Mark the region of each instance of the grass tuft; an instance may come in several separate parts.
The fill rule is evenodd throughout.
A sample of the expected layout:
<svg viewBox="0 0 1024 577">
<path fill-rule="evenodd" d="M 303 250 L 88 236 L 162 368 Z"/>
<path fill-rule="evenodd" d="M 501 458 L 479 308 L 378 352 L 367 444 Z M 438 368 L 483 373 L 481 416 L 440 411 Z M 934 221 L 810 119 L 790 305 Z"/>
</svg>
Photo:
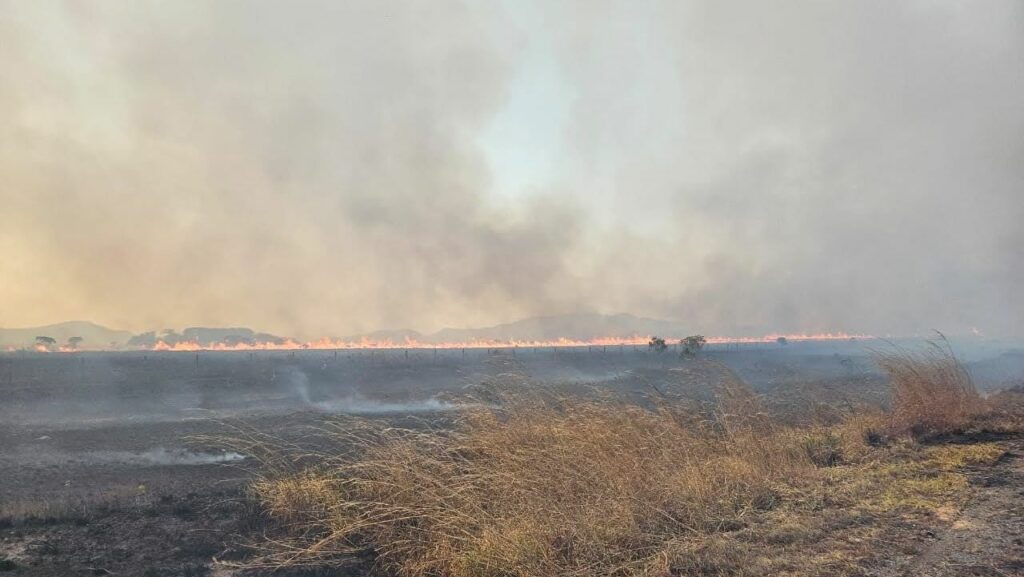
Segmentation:
<svg viewBox="0 0 1024 577">
<path fill-rule="evenodd" d="M 892 391 L 892 407 L 891 424 L 895 433 L 917 436 L 937 435 L 963 432 L 985 410 L 985 403 L 977 391 L 970 375 L 944 339 L 931 343 L 928 349 L 914 353 L 901 348 L 877 355 L 877 363 L 889 374 Z"/>
</svg>

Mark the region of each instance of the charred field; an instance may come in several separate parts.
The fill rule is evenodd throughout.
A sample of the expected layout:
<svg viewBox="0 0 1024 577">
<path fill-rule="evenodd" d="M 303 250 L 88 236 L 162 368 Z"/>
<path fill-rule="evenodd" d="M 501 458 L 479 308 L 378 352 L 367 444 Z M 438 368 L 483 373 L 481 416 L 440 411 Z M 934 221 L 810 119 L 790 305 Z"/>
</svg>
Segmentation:
<svg viewBox="0 0 1024 577">
<path fill-rule="evenodd" d="M 0 354 L 0 570 L 11 575 L 274 575 L 361 574 L 459 575 L 452 566 L 434 566 L 420 573 L 366 559 L 371 545 L 344 559 L 308 557 L 293 563 L 272 562 L 260 544 L 281 525 L 252 487 L 267 478 L 266 462 L 218 440 L 258 433 L 306 454 L 338 449 L 314 432 L 355 418 L 364 426 L 421 430 L 453 427 L 460 398 L 541 387 L 550 394 L 581 399 L 608 399 L 649 413 L 665 398 L 698 413 L 720 400 L 723 383 L 744 382 L 775 422 L 821 432 L 853 413 L 874 415 L 891 407 L 890 376 L 881 370 L 864 343 L 845 342 L 710 348 L 695 359 L 639 347 L 599 347 L 516 349 L 157 353 Z M 956 446 L 980 447 L 977 453 L 951 455 L 915 440 L 887 445 L 886 454 L 865 462 L 855 449 L 843 449 L 851 467 L 894 467 L 896 453 L 917 466 L 926 481 L 947 483 L 933 491 L 910 478 L 906 487 L 881 488 L 918 515 L 898 515 L 876 526 L 867 518 L 882 506 L 853 493 L 835 521 L 844 528 L 825 528 L 826 520 L 803 509 L 821 487 L 818 477 L 793 504 L 724 518 L 697 551 L 666 553 L 666 565 L 608 574 L 747 574 L 734 549 L 758 559 L 789 550 L 847 530 L 851 542 L 899 541 L 904 564 L 947 524 L 940 512 L 961 505 L 974 474 L 943 463 L 952 459 L 967 467 L 993 463 L 1014 451 L 1014 434 L 986 437 L 961 437 Z M 1020 354 L 980 355 L 965 365 L 983 390 L 1012 385 L 1012 375 L 1024 374 Z M 851 546 L 849 571 L 836 574 L 885 574 L 878 558 Z M 840 566 L 825 564 L 812 570 L 780 562 L 759 567 L 783 574 L 824 574 Z M 799 446 L 811 453 L 840 442 L 838 428 Z M 779 500 L 789 489 L 770 492 Z"/>
</svg>

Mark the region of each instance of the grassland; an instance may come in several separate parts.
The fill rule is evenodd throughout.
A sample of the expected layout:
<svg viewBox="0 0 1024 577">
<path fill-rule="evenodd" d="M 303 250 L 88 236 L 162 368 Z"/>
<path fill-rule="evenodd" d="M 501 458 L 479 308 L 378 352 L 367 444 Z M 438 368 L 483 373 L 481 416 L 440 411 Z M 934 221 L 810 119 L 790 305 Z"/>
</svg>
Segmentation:
<svg viewBox="0 0 1024 577">
<path fill-rule="evenodd" d="M 686 405 L 655 391 L 643 406 L 610 396 L 567 397 L 523 390 L 467 399 L 456 419 L 441 426 L 396 427 L 350 419 L 319 432 L 332 441 L 319 452 L 299 451 L 257 434 L 232 439 L 231 447 L 257 457 L 264 466 L 250 491 L 262 508 L 268 527 L 265 537 L 250 543 L 252 554 L 243 565 L 256 568 L 347 567 L 359 572 L 410 577 L 456 577 L 742 575 L 867 575 L 895 571 L 918 553 L 923 535 L 950 524 L 971 496 L 970 471 L 996 463 L 1007 451 L 999 436 L 1021 431 L 1020 395 L 1005 393 L 996 399 L 983 399 L 952 352 L 940 346 L 920 354 L 898 350 L 877 359 L 893 383 L 891 409 L 850 408 L 825 420 L 784 418 L 770 413 L 761 399 L 735 378 L 721 384 L 714 405 Z"/>
<path fill-rule="evenodd" d="M 847 349 L 823 350 L 792 345 L 768 350 L 708 353 L 692 359 L 644 351 L 510 352 L 451 358 L 335 358 L 329 354 L 203 357 L 86 356 L 81 359 L 17 357 L 14 382 L 0 382 L 7 400 L 0 428 L 0 566 L 13 577 L 90 574 L 243 577 L 451 575 L 1011 575 L 1024 572 L 1024 558 L 1011 559 L 1024 537 L 1024 466 L 1019 393 L 976 394 L 955 359 L 942 349 L 871 359 Z M 437 406 L 461 405 L 459 412 L 380 412 L 348 417 L 324 409 L 346 394 L 337 384 L 358 384 L 362 397 L 389 407 L 428 397 Z M 207 455 L 224 451 L 225 436 L 252 458 L 220 465 L 152 456 Z M 996 361 L 968 365 L 979 386 L 993 388 L 992 376 L 1022 374 Z M 308 375 L 309 402 L 295 397 L 294 375 Z M 182 410 L 197 403 L 211 414 Z M 896 394 L 909 385 L 921 394 Z"/>
</svg>

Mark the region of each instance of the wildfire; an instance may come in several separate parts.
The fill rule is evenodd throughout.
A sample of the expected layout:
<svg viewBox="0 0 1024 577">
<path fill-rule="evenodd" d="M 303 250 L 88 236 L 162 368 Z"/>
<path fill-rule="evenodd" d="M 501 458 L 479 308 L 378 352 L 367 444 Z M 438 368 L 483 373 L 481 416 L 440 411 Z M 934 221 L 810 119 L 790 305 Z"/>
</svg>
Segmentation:
<svg viewBox="0 0 1024 577">
<path fill-rule="evenodd" d="M 281 342 L 250 342 L 202 344 L 194 341 L 182 341 L 171 343 L 159 341 L 149 350 L 177 352 L 222 351 L 278 351 L 301 350 L 366 350 L 389 349 L 435 349 L 536 348 L 614 346 L 647 346 L 651 337 L 637 335 L 628 337 L 601 337 L 585 340 L 562 338 L 554 340 L 477 340 L 461 342 L 427 342 L 410 339 L 398 341 L 386 339 L 378 340 L 365 338 L 355 341 L 350 341 L 326 338 L 304 342 L 288 339 Z M 760 344 L 775 343 L 783 339 L 790 342 L 831 341 L 874 338 L 866 335 L 853 335 L 845 333 L 831 333 L 801 334 L 771 334 L 759 337 L 738 337 L 716 336 L 707 338 L 707 344 Z M 676 343 L 679 338 L 665 340 Z"/>
<path fill-rule="evenodd" d="M 83 349 L 78 348 L 67 345 L 48 345 L 40 343 L 36 343 L 30 350 L 40 353 L 49 353 L 53 352 L 66 353 L 81 352 Z M 14 352 L 17 350 L 13 347 L 8 347 L 6 352 Z M 103 350 L 101 349 L 89 349 L 92 350 Z"/>
<path fill-rule="evenodd" d="M 873 336 L 858 334 L 849 334 L 841 332 L 835 333 L 817 333 L 809 334 L 805 333 L 789 334 L 771 334 L 760 337 L 708 337 L 707 342 L 713 344 L 755 344 L 779 342 L 781 340 L 792 342 L 819 341 L 832 341 L 866 339 L 870 339 L 874 338 Z"/>
<path fill-rule="evenodd" d="M 358 340 L 348 340 L 325 338 L 309 341 L 300 341 L 289 339 L 273 342 L 200 343 L 196 341 L 183 341 L 169 342 L 158 340 L 150 347 L 131 349 L 159 352 L 203 352 L 327 350 L 442 349 L 497 349 L 520 348 L 550 348 L 647 346 L 651 337 L 636 335 L 625 337 L 599 337 L 591 339 L 577 339 L 561 338 L 553 340 L 476 340 L 460 342 L 438 342 L 420 341 L 410 338 L 399 340 L 362 338 Z M 785 342 L 840 341 L 875 338 L 867 334 L 827 333 L 770 334 L 758 337 L 742 336 L 713 336 L 705 338 L 708 345 L 752 345 Z M 100 348 L 85 348 L 62 345 L 56 346 L 37 343 L 26 350 L 41 353 L 101 352 L 114 349 Z M 664 337 L 668 344 L 679 342 L 680 338 Z M 16 352 L 15 347 L 7 347 L 5 352 Z"/>
<path fill-rule="evenodd" d="M 159 340 L 151 350 L 158 351 L 219 351 L 306 350 L 360 350 L 383 349 L 439 349 L 561 347 L 636 345 L 647 345 L 649 337 L 605 337 L 586 340 L 563 339 L 539 341 L 525 340 L 478 340 L 462 342 L 422 342 L 411 338 L 398 341 L 387 339 L 378 340 L 365 338 L 357 341 L 350 341 L 322 338 L 314 341 L 300 342 L 289 339 L 279 343 L 271 342 L 247 343 L 248 342 L 200 344 L 194 341 L 186 341 L 170 344 Z"/>
</svg>

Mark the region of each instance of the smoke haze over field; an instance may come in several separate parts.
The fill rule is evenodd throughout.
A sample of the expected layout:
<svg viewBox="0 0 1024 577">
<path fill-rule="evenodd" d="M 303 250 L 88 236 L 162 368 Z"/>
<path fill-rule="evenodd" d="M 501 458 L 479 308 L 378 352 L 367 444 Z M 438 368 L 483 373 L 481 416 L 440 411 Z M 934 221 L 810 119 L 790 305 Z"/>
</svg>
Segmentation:
<svg viewBox="0 0 1024 577">
<path fill-rule="evenodd" d="M 88 4 L 0 1 L 0 279 L 0 326 L 39 325 L 78 317 L 138 331 L 165 326 L 247 326 L 307 338 L 393 327 L 477 326 L 573 311 L 621 312 L 678 320 L 710 335 L 839 330 L 878 334 L 942 330 L 1013 334 L 1024 322 L 1024 6 L 1015 0 L 972 5 L 959 2 L 516 2 L 109 2 Z"/>
</svg>

